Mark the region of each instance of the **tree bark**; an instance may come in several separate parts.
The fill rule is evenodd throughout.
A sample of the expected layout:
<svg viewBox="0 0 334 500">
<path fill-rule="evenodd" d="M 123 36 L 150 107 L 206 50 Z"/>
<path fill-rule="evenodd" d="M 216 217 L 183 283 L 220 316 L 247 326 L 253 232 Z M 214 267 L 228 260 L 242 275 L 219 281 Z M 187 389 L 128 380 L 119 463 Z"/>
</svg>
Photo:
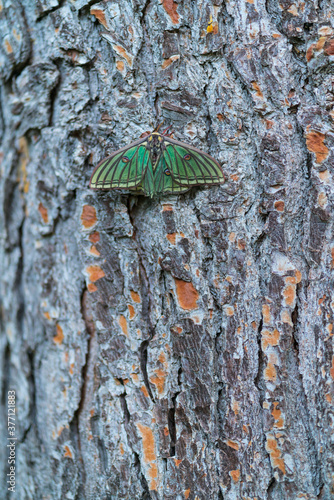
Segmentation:
<svg viewBox="0 0 334 500">
<path fill-rule="evenodd" d="M 0 0 L 1 142 L 1 373 L 2 407 L 1 442 L 2 498 L 12 498 L 7 490 L 7 392 L 16 390 L 16 499 L 28 499 L 198 499 L 293 500 L 334 498 L 333 433 L 333 312 L 334 241 L 333 236 L 334 171 L 333 158 L 333 81 L 334 32 L 330 24 L 333 6 L 330 1 L 306 0 L 127 0 L 94 2 L 89 0 Z M 194 189 L 184 195 L 149 198 L 116 192 L 90 192 L 88 183 L 94 164 L 155 126 L 163 119 L 175 129 L 174 137 L 208 152 L 221 162 L 228 181 L 222 186 Z"/>
</svg>

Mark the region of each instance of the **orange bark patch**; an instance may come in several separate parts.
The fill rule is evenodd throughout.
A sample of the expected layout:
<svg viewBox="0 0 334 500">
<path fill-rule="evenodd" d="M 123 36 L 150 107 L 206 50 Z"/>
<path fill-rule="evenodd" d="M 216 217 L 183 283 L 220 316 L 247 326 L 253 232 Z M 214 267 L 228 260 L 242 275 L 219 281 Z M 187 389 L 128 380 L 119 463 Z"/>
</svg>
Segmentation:
<svg viewBox="0 0 334 500">
<path fill-rule="evenodd" d="M 269 324 L 271 321 L 270 306 L 268 304 L 264 304 L 262 307 L 262 311 L 264 324 Z"/>
<path fill-rule="evenodd" d="M 320 305 L 325 301 L 326 297 L 326 295 L 322 295 L 324 296 L 318 299 L 318 304 Z"/>
<path fill-rule="evenodd" d="M 284 211 L 284 205 L 285 207 L 284 201 L 280 200 L 276 201 L 275 200 L 274 206 L 277 211 L 282 212 Z"/>
<path fill-rule="evenodd" d="M 226 443 L 228 446 L 236 450 L 239 450 L 239 444 L 231 440 L 228 440 Z"/>
<path fill-rule="evenodd" d="M 125 59 L 130 67 L 131 68 L 132 68 L 133 62 L 133 56 L 126 51 L 122 46 L 118 45 L 113 45 L 113 49 L 121 56 Z"/>
<path fill-rule="evenodd" d="M 163 207 L 163 211 L 173 211 L 173 206 L 169 204 L 164 204 Z"/>
<path fill-rule="evenodd" d="M 182 459 L 174 459 L 175 464 L 178 468 L 179 466 L 182 461 Z"/>
<path fill-rule="evenodd" d="M 306 142 L 308 150 L 316 154 L 316 162 L 319 163 L 323 162 L 327 157 L 329 153 L 329 149 L 327 147 L 324 143 L 325 138 L 325 134 L 314 130 L 311 130 L 306 137 Z"/>
<path fill-rule="evenodd" d="M 234 400 L 233 401 L 231 407 L 233 411 L 236 414 L 234 415 L 238 415 L 238 414 L 240 410 L 240 405 L 238 401 Z"/>
<path fill-rule="evenodd" d="M 178 297 L 178 302 L 181 308 L 185 310 L 192 310 L 197 309 L 197 302 L 199 295 L 197 291 L 191 282 L 187 282 L 175 278 L 176 289 L 177 299 Z"/>
<path fill-rule="evenodd" d="M 86 268 L 86 270 L 89 276 L 89 278 L 91 282 L 95 282 L 100 279 L 104 277 L 105 275 L 104 271 L 102 270 L 100 266 L 96 265 L 91 265 Z"/>
<path fill-rule="evenodd" d="M 183 332 L 183 328 L 179 326 L 175 326 L 171 328 L 174 328 L 172 329 L 173 333 L 176 333 L 181 334 Z"/>
<path fill-rule="evenodd" d="M 227 306 L 224 308 L 226 315 L 230 317 L 234 315 L 234 308 L 231 306 Z"/>
<path fill-rule="evenodd" d="M 326 55 L 334 55 L 334 38 L 331 38 L 326 42 L 324 47 L 324 51 Z"/>
<path fill-rule="evenodd" d="M 154 437 L 152 430 L 147 426 L 144 425 L 140 423 L 137 423 L 137 426 L 142 436 L 143 446 L 144 462 L 149 463 L 155 460 L 156 460 L 156 456 L 154 446 L 155 446 Z"/>
<path fill-rule="evenodd" d="M 166 69 L 168 67 L 175 61 L 181 58 L 179 54 L 174 54 L 176 55 L 173 55 L 169 58 L 164 60 L 162 64 L 162 69 Z"/>
<path fill-rule="evenodd" d="M 172 234 L 167 234 L 166 236 L 168 240 L 171 244 L 175 245 L 176 235 L 176 233 L 170 233 Z"/>
<path fill-rule="evenodd" d="M 58 323 L 56 326 L 56 332 L 57 332 L 55 336 L 53 337 L 53 341 L 57 344 L 59 345 L 62 344 L 64 337 L 63 331 L 60 325 Z"/>
<path fill-rule="evenodd" d="M 284 426 L 284 420 L 282 416 L 282 412 L 276 407 L 280 404 L 277 402 L 273 402 L 274 408 L 272 412 L 273 418 L 274 416 L 275 422 L 274 427 L 279 428 L 283 428 Z"/>
<path fill-rule="evenodd" d="M 44 223 L 47 224 L 49 222 L 48 217 L 48 212 L 46 207 L 40 202 L 38 208 L 39 211 L 42 217 Z"/>
<path fill-rule="evenodd" d="M 240 470 L 233 470 L 229 472 L 229 473 L 232 478 L 234 482 L 238 482 L 240 477 Z"/>
<path fill-rule="evenodd" d="M 164 386 L 166 377 L 166 373 L 161 369 L 157 369 L 156 371 L 155 369 L 155 375 L 150 378 L 150 380 L 157 388 L 159 394 L 162 394 L 164 390 Z"/>
<path fill-rule="evenodd" d="M 278 447 L 276 439 L 272 436 L 268 436 L 267 439 L 266 445 L 266 449 L 270 455 L 271 461 L 272 464 L 274 468 L 276 468 L 280 469 L 283 473 L 284 474 L 286 473 L 285 468 L 284 460 L 281 458 L 281 452 Z"/>
<path fill-rule="evenodd" d="M 143 385 L 141 388 L 141 390 L 145 396 L 146 397 L 148 398 L 149 396 L 148 392 L 145 386 Z"/>
<path fill-rule="evenodd" d="M 332 358 L 332 365 L 330 371 L 331 378 L 334 380 L 334 355 Z"/>
<path fill-rule="evenodd" d="M 296 297 L 296 286 L 295 284 L 291 284 L 287 286 L 286 286 L 283 291 L 283 295 L 285 300 L 286 305 L 291 306 L 293 305 Z"/>
<path fill-rule="evenodd" d="M 87 286 L 88 291 L 91 293 L 95 292 L 96 290 L 97 292 L 97 288 L 95 284 L 91 283 L 90 282 Z"/>
<path fill-rule="evenodd" d="M 105 14 L 102 10 L 98 9 L 94 8 L 96 9 L 91 9 L 90 13 L 95 16 L 98 21 L 106 28 L 108 29 L 107 20 L 106 22 Z"/>
<path fill-rule="evenodd" d="M 164 427 L 164 435 L 167 436 L 169 435 L 169 431 L 168 427 Z"/>
<path fill-rule="evenodd" d="M 20 178 L 18 179 L 20 182 L 20 189 L 24 188 L 23 189 L 23 193 L 28 193 L 29 189 L 29 182 L 27 179 L 27 166 L 29 162 L 29 151 L 27 139 L 25 137 L 21 137 L 19 140 L 19 151 L 20 155 L 19 159 L 20 171 Z"/>
<path fill-rule="evenodd" d="M 6 52 L 9 54 L 13 53 L 13 50 L 11 45 L 8 40 L 5 40 L 5 44 Z"/>
<path fill-rule="evenodd" d="M 119 61 L 119 59 L 116 63 L 116 67 L 118 71 L 123 72 L 124 70 L 124 68 L 125 66 L 123 61 Z"/>
<path fill-rule="evenodd" d="M 123 444 L 121 442 L 119 446 L 121 455 L 124 455 L 125 451 L 124 450 Z"/>
<path fill-rule="evenodd" d="M 100 233 L 97 231 L 93 233 L 89 236 L 89 241 L 94 244 L 95 244 L 100 241 Z"/>
<path fill-rule="evenodd" d="M 156 464 L 154 464 L 154 463 L 150 465 L 150 470 L 149 468 L 148 475 L 153 479 L 150 481 L 150 485 L 149 489 L 152 490 L 157 490 L 157 483 L 155 479 L 153 478 L 156 478 L 158 474 L 158 470 Z"/>
<path fill-rule="evenodd" d="M 136 292 L 132 290 L 130 290 L 130 294 L 132 299 L 135 303 L 140 303 L 141 301 L 140 295 Z"/>
<path fill-rule="evenodd" d="M 95 225 L 97 221 L 96 210 L 93 206 L 88 205 L 84 205 L 83 208 L 81 216 L 81 220 L 82 224 L 86 229 L 90 228 Z"/>
<path fill-rule="evenodd" d="M 266 380 L 269 381 L 276 381 L 276 377 L 277 375 L 275 367 L 273 363 L 268 362 L 264 375 Z"/>
<path fill-rule="evenodd" d="M 261 334 L 262 336 L 262 340 L 261 345 L 262 343 L 262 349 L 264 350 L 269 346 L 267 345 L 276 346 L 279 344 L 280 332 L 276 329 L 272 332 L 268 330 L 262 330 Z"/>
<path fill-rule="evenodd" d="M 89 251 L 92 255 L 96 256 L 100 256 L 100 252 L 96 249 L 95 245 L 92 245 Z"/>
<path fill-rule="evenodd" d="M 69 447 L 65 445 L 64 447 L 65 449 L 64 457 L 73 458 L 72 452 L 71 451 Z"/>
<path fill-rule="evenodd" d="M 129 317 L 131 321 L 133 319 L 135 315 L 135 311 L 134 307 L 130 304 L 128 304 L 129 313 Z"/>
<path fill-rule="evenodd" d="M 327 196 L 325 192 L 320 192 L 318 195 L 318 202 L 319 206 L 323 208 L 324 207 L 327 205 L 328 201 L 328 200 Z"/>
<path fill-rule="evenodd" d="M 288 12 L 294 16 L 298 16 L 298 11 L 296 5 L 292 4 L 288 10 L 286 11 Z"/>
<path fill-rule="evenodd" d="M 155 490 L 156 492 L 157 488 L 157 484 L 155 480 L 151 480 L 150 483 L 149 490 L 152 490 L 150 491 Z"/>
<path fill-rule="evenodd" d="M 252 83 L 251 81 L 251 84 L 254 90 L 256 90 L 256 96 L 257 96 L 263 99 L 263 93 L 261 91 L 259 86 L 257 82 L 253 81 Z"/>
<path fill-rule="evenodd" d="M 184 495 L 185 499 L 188 499 L 191 491 L 190 487 L 189 489 L 188 489 L 184 491 Z"/>
<path fill-rule="evenodd" d="M 323 170 L 322 172 L 318 172 L 318 174 L 320 178 L 320 180 L 321 180 L 327 184 L 328 184 L 329 180 L 330 180 L 330 176 L 328 170 Z"/>
<path fill-rule="evenodd" d="M 264 376 L 267 381 L 275 382 L 276 380 L 277 375 L 275 367 L 275 364 L 277 364 L 277 358 L 276 354 L 272 353 L 269 356 L 268 363 L 266 368 L 264 371 Z"/>
<path fill-rule="evenodd" d="M 177 4 L 172 0 L 162 0 L 162 4 L 165 10 L 169 16 L 173 24 L 177 24 L 179 20 L 179 15 L 177 11 Z"/>
<path fill-rule="evenodd" d="M 244 239 L 238 239 L 237 244 L 238 249 L 243 250 L 245 250 L 246 246 L 246 243 Z"/>
<path fill-rule="evenodd" d="M 126 318 L 122 315 L 121 314 L 118 320 L 119 325 L 120 325 L 123 332 L 127 337 L 128 335 L 128 331 Z"/>
<path fill-rule="evenodd" d="M 291 318 L 291 313 L 290 315 L 289 311 L 282 311 L 281 318 L 283 322 L 283 323 L 287 323 L 288 325 L 293 326 L 293 324 Z"/>
<path fill-rule="evenodd" d="M 315 46 L 315 49 L 318 51 L 322 50 L 324 47 L 325 43 L 327 39 L 327 37 L 325 36 L 321 36 L 318 40 Z"/>
<path fill-rule="evenodd" d="M 312 43 L 314 44 L 311 44 L 309 48 L 307 49 L 306 56 L 307 62 L 308 62 L 313 58 L 314 52 L 314 51 L 316 44 Z"/>
<path fill-rule="evenodd" d="M 156 478 L 158 473 L 158 470 L 156 464 L 152 463 L 148 472 L 148 475 L 152 478 Z"/>
<path fill-rule="evenodd" d="M 162 351 L 159 356 L 158 359 L 162 364 L 165 364 L 166 362 L 166 357 L 164 352 Z"/>
</svg>

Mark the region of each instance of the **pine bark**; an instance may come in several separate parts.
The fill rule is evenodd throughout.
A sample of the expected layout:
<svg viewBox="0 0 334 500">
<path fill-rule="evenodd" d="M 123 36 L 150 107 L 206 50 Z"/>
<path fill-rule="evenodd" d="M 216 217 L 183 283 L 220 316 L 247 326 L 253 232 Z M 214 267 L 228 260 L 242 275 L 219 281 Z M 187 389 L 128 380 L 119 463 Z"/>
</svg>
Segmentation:
<svg viewBox="0 0 334 500">
<path fill-rule="evenodd" d="M 2 399 L 1 442 L 2 498 L 7 498 L 7 390 L 16 390 L 17 462 L 16 494 L 19 499 L 265 500 L 334 499 L 333 428 L 334 365 L 333 346 L 334 199 L 333 68 L 334 55 L 333 4 L 325 0 L 120 0 L 96 2 L 88 0 L 0 0 L 0 33 L 1 111 L 0 115 L 1 285 L 1 383 Z M 226 185 L 192 190 L 184 195 L 148 198 L 115 192 L 91 192 L 87 184 L 94 166 L 109 153 L 131 142 L 161 121 L 175 129 L 174 137 L 204 150 L 221 162 L 227 178 Z"/>
</svg>

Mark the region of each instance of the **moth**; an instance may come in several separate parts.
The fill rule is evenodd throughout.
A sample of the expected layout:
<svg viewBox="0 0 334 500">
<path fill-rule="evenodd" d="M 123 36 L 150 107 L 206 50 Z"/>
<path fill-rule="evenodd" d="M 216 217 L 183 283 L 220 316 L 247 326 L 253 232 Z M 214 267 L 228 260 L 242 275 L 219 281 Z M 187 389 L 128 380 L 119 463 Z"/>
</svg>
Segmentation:
<svg viewBox="0 0 334 500">
<path fill-rule="evenodd" d="M 90 179 L 90 188 L 106 190 L 114 189 L 119 190 L 126 190 L 134 193 L 152 197 L 158 194 L 173 193 L 173 194 L 184 193 L 194 186 L 215 185 L 225 183 L 225 178 L 222 168 L 218 162 L 208 154 L 203 152 L 196 148 L 178 141 L 171 137 L 171 134 L 167 134 L 169 127 L 161 133 L 159 133 L 160 124 L 153 132 L 144 134 L 141 138 L 127 146 L 116 151 L 101 161 L 95 168 Z"/>
</svg>

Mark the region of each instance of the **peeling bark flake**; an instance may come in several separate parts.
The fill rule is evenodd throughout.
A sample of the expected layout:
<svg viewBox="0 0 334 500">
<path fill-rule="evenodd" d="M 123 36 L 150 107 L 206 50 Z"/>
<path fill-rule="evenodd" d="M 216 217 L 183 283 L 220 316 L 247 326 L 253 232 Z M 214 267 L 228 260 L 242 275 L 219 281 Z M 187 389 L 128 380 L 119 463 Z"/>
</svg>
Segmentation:
<svg viewBox="0 0 334 500">
<path fill-rule="evenodd" d="M 192 283 L 181 280 L 175 278 L 176 290 L 178 302 L 181 308 L 185 310 L 194 310 L 198 308 L 197 302 L 199 295 L 197 291 L 194 287 Z"/>
</svg>

